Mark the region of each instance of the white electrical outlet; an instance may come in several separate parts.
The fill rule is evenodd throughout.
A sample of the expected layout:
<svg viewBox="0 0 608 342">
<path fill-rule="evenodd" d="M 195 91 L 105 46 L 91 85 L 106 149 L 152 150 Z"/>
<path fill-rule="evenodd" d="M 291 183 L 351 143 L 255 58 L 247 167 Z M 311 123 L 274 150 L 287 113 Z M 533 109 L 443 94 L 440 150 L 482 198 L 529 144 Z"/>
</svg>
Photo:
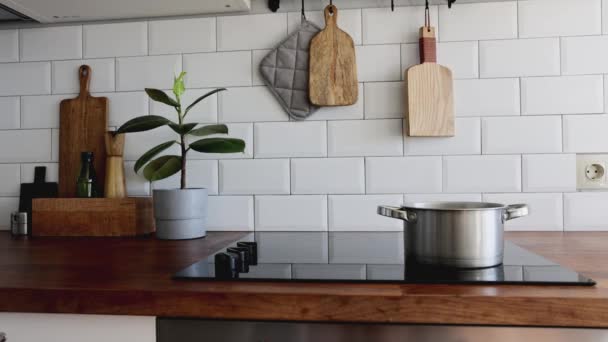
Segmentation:
<svg viewBox="0 0 608 342">
<path fill-rule="evenodd" d="M 582 154 L 577 156 L 577 189 L 582 190 L 597 190 L 608 189 L 608 154 Z"/>
</svg>

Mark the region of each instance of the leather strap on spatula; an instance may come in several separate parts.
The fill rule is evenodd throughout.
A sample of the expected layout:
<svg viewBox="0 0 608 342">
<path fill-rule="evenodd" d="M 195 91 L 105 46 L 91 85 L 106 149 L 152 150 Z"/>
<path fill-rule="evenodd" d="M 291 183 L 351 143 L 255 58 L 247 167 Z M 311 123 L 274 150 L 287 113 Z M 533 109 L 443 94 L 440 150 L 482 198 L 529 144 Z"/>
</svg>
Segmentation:
<svg viewBox="0 0 608 342">
<path fill-rule="evenodd" d="M 420 54 L 420 63 L 436 63 L 437 61 L 436 41 L 435 34 L 435 27 L 422 27 L 420 30 L 419 48 Z"/>
<path fill-rule="evenodd" d="M 437 61 L 436 43 L 435 28 L 431 27 L 430 18 L 430 13 L 429 4 L 428 0 L 426 0 L 425 9 L 425 25 L 420 30 L 419 47 L 420 59 L 420 63 L 436 63 Z"/>
</svg>

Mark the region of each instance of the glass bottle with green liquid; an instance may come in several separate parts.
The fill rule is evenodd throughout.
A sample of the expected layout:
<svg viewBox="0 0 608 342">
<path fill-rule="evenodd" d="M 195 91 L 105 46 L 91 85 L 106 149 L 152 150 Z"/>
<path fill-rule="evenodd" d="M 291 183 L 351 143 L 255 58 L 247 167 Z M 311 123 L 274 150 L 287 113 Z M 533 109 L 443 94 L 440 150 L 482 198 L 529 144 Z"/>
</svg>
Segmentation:
<svg viewBox="0 0 608 342">
<path fill-rule="evenodd" d="M 80 173 L 77 182 L 77 197 L 82 198 L 92 198 L 99 197 L 99 193 L 97 189 L 98 185 L 95 171 L 93 163 L 94 157 L 93 152 L 81 152 L 81 164 Z"/>
</svg>

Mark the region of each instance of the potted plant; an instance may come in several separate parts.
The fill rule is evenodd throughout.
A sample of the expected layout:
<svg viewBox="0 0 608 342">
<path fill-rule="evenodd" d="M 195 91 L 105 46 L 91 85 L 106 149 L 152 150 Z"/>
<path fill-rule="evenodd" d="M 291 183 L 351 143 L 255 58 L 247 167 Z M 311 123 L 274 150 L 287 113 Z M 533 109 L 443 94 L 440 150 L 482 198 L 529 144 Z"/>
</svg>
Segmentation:
<svg viewBox="0 0 608 342">
<path fill-rule="evenodd" d="M 225 137 L 215 137 L 197 138 L 219 134 L 228 134 L 228 128 L 222 124 L 202 126 L 194 122 L 185 122 L 187 115 L 198 103 L 213 94 L 227 89 L 218 88 L 203 95 L 186 107 L 182 106 L 181 97 L 185 91 L 184 77 L 186 73 L 182 72 L 179 76 L 174 78 L 173 91 L 174 99 L 161 90 L 146 88 L 145 91 L 152 100 L 168 105 L 176 111 L 178 121 L 174 122 L 162 116 L 152 115 L 137 117 L 128 121 L 116 130 L 115 134 L 142 132 L 168 125 L 177 135 L 178 139 L 165 142 L 154 147 L 142 155 L 135 163 L 134 169 L 136 173 L 143 168 L 143 175 L 148 181 L 152 182 L 167 178 L 181 171 L 180 189 L 153 190 L 153 197 L 157 231 L 156 236 L 161 239 L 189 239 L 202 237 L 206 236 L 207 198 L 207 188 L 187 188 L 187 157 L 189 152 L 193 151 L 205 153 L 232 153 L 243 152 L 245 148 L 244 140 Z M 157 157 L 160 153 L 177 144 L 182 152 L 178 155 L 164 155 Z"/>
</svg>

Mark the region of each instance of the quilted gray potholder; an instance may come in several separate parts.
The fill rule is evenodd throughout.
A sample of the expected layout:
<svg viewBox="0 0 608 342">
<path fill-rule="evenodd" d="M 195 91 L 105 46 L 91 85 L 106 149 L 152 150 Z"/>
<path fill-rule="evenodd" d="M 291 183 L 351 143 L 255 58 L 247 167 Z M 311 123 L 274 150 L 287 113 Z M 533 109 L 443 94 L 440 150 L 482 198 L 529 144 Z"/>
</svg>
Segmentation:
<svg viewBox="0 0 608 342">
<path fill-rule="evenodd" d="M 265 56 L 259 65 L 259 69 L 263 79 L 266 84 L 282 106 L 291 117 L 298 120 L 304 119 L 314 113 L 319 108 L 310 103 L 308 92 L 309 58 L 309 50 L 310 40 L 321 30 L 316 25 L 304 19 L 299 28 Z"/>
</svg>

